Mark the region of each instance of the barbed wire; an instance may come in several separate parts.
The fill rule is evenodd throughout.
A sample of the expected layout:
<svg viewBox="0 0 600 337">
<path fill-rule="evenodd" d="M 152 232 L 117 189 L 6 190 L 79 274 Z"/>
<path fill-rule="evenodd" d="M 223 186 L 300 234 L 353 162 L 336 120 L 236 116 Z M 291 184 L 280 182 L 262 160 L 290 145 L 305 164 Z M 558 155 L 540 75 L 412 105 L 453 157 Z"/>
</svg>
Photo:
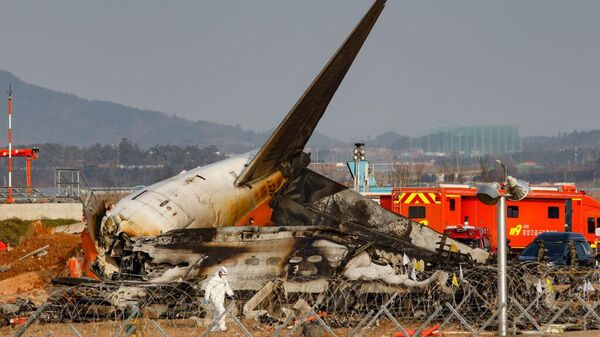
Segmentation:
<svg viewBox="0 0 600 337">
<path fill-rule="evenodd" d="M 379 281 L 349 280 L 341 277 L 290 282 L 284 279 L 270 280 L 270 292 L 254 305 L 253 310 L 262 314 L 255 316 L 256 326 L 281 324 L 292 314 L 299 318 L 303 307 L 299 303 L 323 314 L 323 320 L 332 328 L 354 327 L 369 313 L 380 311 L 383 306 L 402 324 L 416 326 L 436 315 L 432 320 L 440 323 L 453 315 L 448 305 L 455 309 L 469 325 L 494 329 L 496 322 L 488 322 L 498 310 L 496 298 L 496 268 L 492 266 L 464 267 L 462 278 L 459 270 L 440 273 L 435 281 L 419 287 L 399 287 Z M 164 284 L 155 284 L 132 282 L 87 283 L 59 288 L 50 295 L 41 313 L 25 335 L 42 336 L 50 329 L 55 332 L 79 327 L 83 336 L 100 336 L 134 324 L 138 330 L 156 330 L 155 323 L 167 329 L 200 333 L 206 323 L 212 320 L 211 307 L 204 304 L 201 284 L 195 280 Z M 541 264 L 511 264 L 507 270 L 509 302 L 508 313 L 515 330 L 537 329 L 548 322 L 567 325 L 575 329 L 589 328 L 598 324 L 590 310 L 600 315 L 600 270 L 592 268 L 553 267 Z M 0 302 L 0 318 L 5 326 L 11 318 L 30 317 L 36 308 L 32 303 L 21 299 L 19 303 Z M 238 291 L 238 299 L 234 306 L 236 315 L 241 315 L 247 302 L 256 295 L 257 291 Z M 419 280 L 434 276 L 434 271 L 418 273 Z"/>
</svg>

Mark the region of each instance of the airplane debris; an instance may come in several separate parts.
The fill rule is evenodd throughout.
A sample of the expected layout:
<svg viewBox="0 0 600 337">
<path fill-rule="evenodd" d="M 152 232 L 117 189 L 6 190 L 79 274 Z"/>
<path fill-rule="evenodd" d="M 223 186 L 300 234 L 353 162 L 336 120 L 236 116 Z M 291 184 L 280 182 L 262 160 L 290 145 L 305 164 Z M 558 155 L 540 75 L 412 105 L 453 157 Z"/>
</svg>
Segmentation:
<svg viewBox="0 0 600 337">
<path fill-rule="evenodd" d="M 46 255 L 49 248 L 49 244 L 45 246 L 40 248 L 33 251 L 10 263 L 0 265 L 0 272 L 7 272 L 11 269 L 12 265 L 17 263 L 27 258 L 35 255 L 36 256 L 42 256 Z"/>
<path fill-rule="evenodd" d="M 327 277 L 339 274 L 340 262 L 348 257 L 339 253 L 331 255 L 318 247 L 310 247 L 314 242 L 295 236 L 279 242 L 276 236 L 297 233 L 296 226 L 321 226 L 320 239 L 355 250 L 355 243 L 378 242 L 379 250 L 390 254 L 407 253 L 428 261 L 444 248 L 441 235 L 423 225 L 384 210 L 363 196 L 306 168 L 310 162 L 310 155 L 303 151 L 305 146 L 383 9 L 386 0 L 376 0 L 342 45 L 265 143 L 261 149 L 214 164 L 184 172 L 129 196 L 110 207 L 100 216 L 88 216 L 88 231 L 96 247 L 96 259 L 92 264 L 95 274 L 108 279 L 128 278 L 153 282 L 167 282 L 188 276 L 208 275 L 216 260 L 234 265 L 240 272 L 240 279 L 231 281 L 239 287 L 256 289 L 261 282 L 277 275 L 287 266 L 289 277 Z M 275 234 L 249 228 L 246 233 L 228 233 L 220 229 L 233 226 L 266 201 L 273 208 L 272 224 L 285 229 Z M 482 263 L 489 257 L 486 252 L 454 242 L 462 259 Z M 329 255 L 300 256 L 313 250 Z M 279 253 L 264 260 L 260 259 L 274 250 Z M 258 234 L 260 240 L 252 239 L 253 234 Z"/>
</svg>

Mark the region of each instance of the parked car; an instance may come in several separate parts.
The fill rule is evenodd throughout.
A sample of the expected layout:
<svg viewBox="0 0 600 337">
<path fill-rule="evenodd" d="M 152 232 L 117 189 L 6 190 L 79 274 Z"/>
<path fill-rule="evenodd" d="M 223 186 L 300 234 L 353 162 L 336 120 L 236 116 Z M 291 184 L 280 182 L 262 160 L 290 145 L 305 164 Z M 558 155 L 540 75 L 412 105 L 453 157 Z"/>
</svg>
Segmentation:
<svg viewBox="0 0 600 337">
<path fill-rule="evenodd" d="M 539 235 L 525 248 L 517 258 L 521 262 L 532 262 L 537 261 L 542 262 L 546 262 L 551 265 L 570 265 L 575 257 L 578 265 L 584 266 L 594 266 L 596 262 L 594 253 L 590 245 L 582 234 L 570 232 L 547 232 Z M 574 252 L 575 256 L 572 255 Z"/>
</svg>

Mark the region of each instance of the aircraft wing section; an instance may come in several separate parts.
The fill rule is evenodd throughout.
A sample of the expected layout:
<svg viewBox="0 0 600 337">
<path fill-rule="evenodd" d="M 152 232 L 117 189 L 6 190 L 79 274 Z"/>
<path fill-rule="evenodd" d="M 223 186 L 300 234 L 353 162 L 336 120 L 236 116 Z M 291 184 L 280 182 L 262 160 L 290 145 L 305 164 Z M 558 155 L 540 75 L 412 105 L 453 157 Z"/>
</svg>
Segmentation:
<svg viewBox="0 0 600 337">
<path fill-rule="evenodd" d="M 301 153 L 332 98 L 366 39 L 384 7 L 386 0 L 376 0 L 372 6 L 342 45 L 316 78 L 284 119 L 271 135 L 267 141 L 236 180 L 235 185 L 240 186 L 266 176 L 276 170 L 280 164 L 289 160 Z"/>
</svg>

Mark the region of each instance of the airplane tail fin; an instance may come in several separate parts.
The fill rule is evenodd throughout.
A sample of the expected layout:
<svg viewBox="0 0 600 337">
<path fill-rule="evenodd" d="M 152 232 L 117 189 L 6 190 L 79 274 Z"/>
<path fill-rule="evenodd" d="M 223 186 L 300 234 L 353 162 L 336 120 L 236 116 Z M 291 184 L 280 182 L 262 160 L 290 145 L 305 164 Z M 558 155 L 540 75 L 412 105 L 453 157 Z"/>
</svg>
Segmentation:
<svg viewBox="0 0 600 337">
<path fill-rule="evenodd" d="M 278 168 L 280 164 L 287 162 L 300 154 L 308 141 L 332 98 L 368 36 L 384 7 L 386 0 L 376 0 L 372 6 L 345 41 L 276 129 L 239 176 L 236 180 L 235 185 L 240 186 L 266 176 Z"/>
</svg>

